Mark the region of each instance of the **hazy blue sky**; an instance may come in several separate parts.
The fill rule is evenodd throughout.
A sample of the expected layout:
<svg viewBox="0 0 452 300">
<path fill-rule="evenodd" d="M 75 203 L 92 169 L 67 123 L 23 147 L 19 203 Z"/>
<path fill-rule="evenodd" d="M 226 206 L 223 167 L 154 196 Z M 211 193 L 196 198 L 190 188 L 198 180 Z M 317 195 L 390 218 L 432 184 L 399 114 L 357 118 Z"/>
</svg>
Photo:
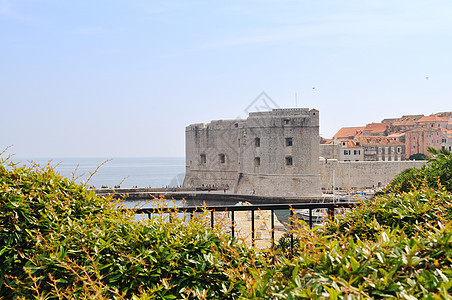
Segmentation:
<svg viewBox="0 0 452 300">
<path fill-rule="evenodd" d="M 245 109 L 263 90 L 281 107 L 294 107 L 297 92 L 299 107 L 319 108 L 321 121 L 320 134 L 330 138 L 340 127 L 360 125 L 404 114 L 425 114 L 452 110 L 452 0 L 427 1 L 411 0 L 372 1 L 368 0 L 317 0 L 313 1 L 263 0 L 195 1 L 151 0 L 0 0 L 0 147 L 14 145 L 11 151 L 22 157 L 83 157 L 184 156 L 184 129 L 187 124 L 246 116 Z"/>
</svg>

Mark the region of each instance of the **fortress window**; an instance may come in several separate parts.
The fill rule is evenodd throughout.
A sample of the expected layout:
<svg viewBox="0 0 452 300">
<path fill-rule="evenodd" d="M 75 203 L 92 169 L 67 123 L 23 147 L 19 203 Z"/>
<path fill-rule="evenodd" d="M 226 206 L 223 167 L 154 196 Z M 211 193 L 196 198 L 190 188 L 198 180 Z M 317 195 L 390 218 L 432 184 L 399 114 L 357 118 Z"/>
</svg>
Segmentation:
<svg viewBox="0 0 452 300">
<path fill-rule="evenodd" d="M 254 163 L 255 167 L 259 167 L 260 165 L 260 157 L 255 157 L 254 159 Z"/>
<path fill-rule="evenodd" d="M 201 154 L 200 157 L 200 163 L 202 164 L 206 164 L 206 154 Z"/>
<path fill-rule="evenodd" d="M 290 121 L 289 119 L 284 119 L 283 122 L 284 125 L 289 125 Z"/>
<path fill-rule="evenodd" d="M 293 160 L 291 156 L 287 156 L 285 159 L 286 163 L 286 165 L 293 165 Z"/>
<path fill-rule="evenodd" d="M 219 162 L 222 164 L 226 163 L 225 162 L 225 154 L 219 154 Z"/>
<path fill-rule="evenodd" d="M 292 138 L 287 138 L 285 139 L 286 141 L 286 146 L 292 146 L 293 145 L 293 141 Z"/>
<path fill-rule="evenodd" d="M 255 138 L 255 147 L 260 147 L 260 138 Z"/>
</svg>

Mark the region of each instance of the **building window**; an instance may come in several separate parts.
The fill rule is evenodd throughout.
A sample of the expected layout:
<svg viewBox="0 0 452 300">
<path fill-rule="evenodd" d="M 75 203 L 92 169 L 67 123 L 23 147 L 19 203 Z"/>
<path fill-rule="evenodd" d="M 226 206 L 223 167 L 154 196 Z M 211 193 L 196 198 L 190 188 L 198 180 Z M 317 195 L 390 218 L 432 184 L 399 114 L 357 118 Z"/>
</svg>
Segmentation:
<svg viewBox="0 0 452 300">
<path fill-rule="evenodd" d="M 285 159 L 286 163 L 286 165 L 290 166 L 293 165 L 293 160 L 291 156 L 287 156 Z"/>
<path fill-rule="evenodd" d="M 255 138 L 255 147 L 260 147 L 260 138 Z"/>
<path fill-rule="evenodd" d="M 285 140 L 286 142 L 286 146 L 292 146 L 293 144 L 293 142 L 292 138 L 286 138 Z"/>
<path fill-rule="evenodd" d="M 206 154 L 201 154 L 200 157 L 200 163 L 202 164 L 206 164 Z"/>
<path fill-rule="evenodd" d="M 446 143 L 446 139 L 444 138 L 442 138 L 442 143 Z"/>
<path fill-rule="evenodd" d="M 350 150 L 344 150 L 344 155 L 350 155 Z"/>
<path fill-rule="evenodd" d="M 222 164 L 226 163 L 225 162 L 225 154 L 219 154 L 219 162 Z"/>
<path fill-rule="evenodd" d="M 397 147 L 397 153 L 401 153 L 402 152 L 402 148 L 401 147 Z"/>
<path fill-rule="evenodd" d="M 289 119 L 284 119 L 283 121 L 284 125 L 289 125 L 290 121 Z"/>
<path fill-rule="evenodd" d="M 395 148 L 393 147 L 391 147 L 391 153 L 394 153 L 395 152 Z"/>
<path fill-rule="evenodd" d="M 255 157 L 254 159 L 254 163 L 255 167 L 259 167 L 260 165 L 260 157 Z"/>
<path fill-rule="evenodd" d="M 380 153 L 384 152 L 382 151 L 382 147 L 378 147 L 378 153 L 382 154 Z"/>
<path fill-rule="evenodd" d="M 360 155 L 360 150 L 354 150 L 354 155 Z"/>
</svg>

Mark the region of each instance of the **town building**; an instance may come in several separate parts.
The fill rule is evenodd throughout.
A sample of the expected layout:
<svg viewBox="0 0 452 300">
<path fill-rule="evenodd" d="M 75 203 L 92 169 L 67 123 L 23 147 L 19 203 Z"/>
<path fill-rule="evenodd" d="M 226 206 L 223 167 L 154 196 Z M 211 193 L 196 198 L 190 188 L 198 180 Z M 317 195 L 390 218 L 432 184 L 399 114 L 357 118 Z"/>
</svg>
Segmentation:
<svg viewBox="0 0 452 300">
<path fill-rule="evenodd" d="M 407 160 L 411 155 L 421 153 L 428 155 L 428 148 L 432 147 L 436 149 L 452 149 L 450 139 L 452 127 L 452 112 L 443 112 L 427 116 L 421 115 L 405 115 L 400 118 L 389 118 L 385 119 L 380 123 L 371 123 L 361 127 L 345 127 L 340 129 L 333 137 L 342 140 L 346 139 L 358 144 L 364 149 L 364 161 L 394 161 Z M 337 156 L 340 161 L 345 158 Z"/>
</svg>

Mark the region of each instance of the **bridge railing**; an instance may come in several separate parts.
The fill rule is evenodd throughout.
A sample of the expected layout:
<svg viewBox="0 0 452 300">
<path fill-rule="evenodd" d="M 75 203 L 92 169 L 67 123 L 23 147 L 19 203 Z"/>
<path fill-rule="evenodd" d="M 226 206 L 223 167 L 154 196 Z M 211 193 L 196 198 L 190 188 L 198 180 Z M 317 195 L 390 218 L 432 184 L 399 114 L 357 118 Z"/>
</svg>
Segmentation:
<svg viewBox="0 0 452 300">
<path fill-rule="evenodd" d="M 215 225 L 215 212 L 229 212 L 231 220 L 230 227 L 232 238 L 236 235 L 236 230 L 235 212 L 250 212 L 251 230 L 251 240 L 253 245 L 255 245 L 256 233 L 255 225 L 256 221 L 255 215 L 256 211 L 270 211 L 271 237 L 271 246 L 274 247 L 275 237 L 275 211 L 290 210 L 290 216 L 288 225 L 290 229 L 293 229 L 294 223 L 294 217 L 295 211 L 299 210 L 308 211 L 305 221 L 309 227 L 313 227 L 317 220 L 318 216 L 314 216 L 313 212 L 320 210 L 327 211 L 325 217 L 334 218 L 336 214 L 336 210 L 350 209 L 361 203 L 357 202 L 341 202 L 337 203 L 305 203 L 283 204 L 268 204 L 246 205 L 203 206 L 173 207 L 141 208 L 135 210 L 135 214 L 144 214 L 151 218 L 153 214 L 169 213 L 170 217 L 176 213 L 183 213 L 190 214 L 190 218 L 196 213 L 204 213 L 206 212 L 210 214 L 210 225 L 213 229 Z M 291 249 L 293 248 L 294 238 L 292 230 L 290 232 Z"/>
</svg>

